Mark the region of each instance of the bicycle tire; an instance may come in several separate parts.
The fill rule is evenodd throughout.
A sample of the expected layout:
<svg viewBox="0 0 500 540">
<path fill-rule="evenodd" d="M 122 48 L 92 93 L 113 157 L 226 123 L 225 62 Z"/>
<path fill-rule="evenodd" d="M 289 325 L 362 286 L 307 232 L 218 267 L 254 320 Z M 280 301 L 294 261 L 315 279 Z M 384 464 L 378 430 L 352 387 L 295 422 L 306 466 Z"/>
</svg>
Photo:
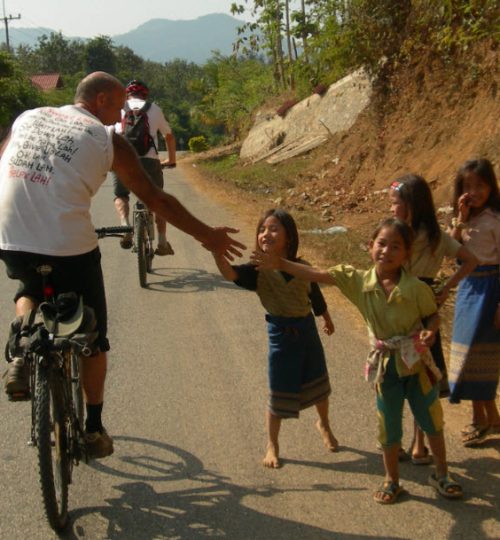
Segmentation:
<svg viewBox="0 0 500 540">
<path fill-rule="evenodd" d="M 83 432 L 84 428 L 84 405 L 80 374 L 80 357 L 72 352 L 71 355 L 71 380 L 72 398 L 76 417 L 79 423 L 79 427 Z"/>
<path fill-rule="evenodd" d="M 41 490 L 46 516 L 50 525 L 56 532 L 65 528 L 68 522 L 68 485 L 70 481 L 70 462 L 68 450 L 67 431 L 65 420 L 62 381 L 57 377 L 52 376 L 50 369 L 37 363 L 36 371 L 35 412 L 35 428 L 38 454 Z M 55 440 L 52 445 L 52 436 Z"/>
<path fill-rule="evenodd" d="M 136 221 L 135 226 L 135 245 L 137 250 L 139 278 L 140 286 L 144 288 L 147 284 L 147 253 L 146 230 L 144 220 L 141 218 Z"/>
</svg>

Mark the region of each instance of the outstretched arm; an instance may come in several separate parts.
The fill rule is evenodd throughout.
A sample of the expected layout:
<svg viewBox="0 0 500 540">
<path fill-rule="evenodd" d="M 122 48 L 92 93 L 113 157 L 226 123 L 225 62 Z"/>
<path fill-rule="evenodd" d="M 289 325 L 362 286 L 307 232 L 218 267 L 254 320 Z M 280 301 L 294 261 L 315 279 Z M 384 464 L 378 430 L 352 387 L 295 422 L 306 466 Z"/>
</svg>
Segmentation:
<svg viewBox="0 0 500 540">
<path fill-rule="evenodd" d="M 335 284 L 334 278 L 329 272 L 303 264 L 294 262 L 278 256 L 274 254 L 265 253 L 260 251 L 254 251 L 250 259 L 256 266 L 258 270 L 264 269 L 281 270 L 301 279 L 313 282 Z"/>
<path fill-rule="evenodd" d="M 154 212 L 161 216 L 174 226 L 198 240 L 206 249 L 219 253 L 231 260 L 236 256 L 241 256 L 241 250 L 245 249 L 244 245 L 230 237 L 227 233 L 237 233 L 237 229 L 226 227 L 210 227 L 191 214 L 176 198 L 160 189 L 153 184 L 142 167 L 135 151 L 125 138 L 115 133 L 113 137 L 114 157 L 112 168 L 126 187 L 130 190 Z"/>
<path fill-rule="evenodd" d="M 211 253 L 221 274 L 226 280 L 231 281 L 235 281 L 239 277 L 228 261 L 223 255 L 215 252 Z"/>
</svg>

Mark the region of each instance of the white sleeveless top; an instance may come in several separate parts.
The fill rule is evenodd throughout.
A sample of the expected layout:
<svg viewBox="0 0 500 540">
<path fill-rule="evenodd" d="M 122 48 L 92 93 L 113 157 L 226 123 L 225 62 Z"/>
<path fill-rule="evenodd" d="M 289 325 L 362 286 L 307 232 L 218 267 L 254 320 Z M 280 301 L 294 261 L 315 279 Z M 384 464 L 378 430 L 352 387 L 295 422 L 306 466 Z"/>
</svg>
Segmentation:
<svg viewBox="0 0 500 540">
<path fill-rule="evenodd" d="M 104 181 L 113 161 L 112 127 L 106 127 L 93 115 L 80 107 L 69 105 L 59 108 L 45 107 L 27 111 L 18 117 L 13 125 L 9 142 L 0 161 L 0 249 L 64 256 L 79 255 L 93 250 L 98 244 L 90 214 L 91 199 Z"/>
</svg>

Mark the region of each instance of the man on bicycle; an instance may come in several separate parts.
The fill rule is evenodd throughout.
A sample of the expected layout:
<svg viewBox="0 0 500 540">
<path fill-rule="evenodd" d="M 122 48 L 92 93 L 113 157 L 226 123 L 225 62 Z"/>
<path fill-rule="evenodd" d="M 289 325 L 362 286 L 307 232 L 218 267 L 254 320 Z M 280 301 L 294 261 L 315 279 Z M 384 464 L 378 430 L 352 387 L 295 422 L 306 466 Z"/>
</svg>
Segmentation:
<svg viewBox="0 0 500 540">
<path fill-rule="evenodd" d="M 126 187 L 154 211 L 175 226 L 198 240 L 206 249 L 223 253 L 231 260 L 245 247 L 227 234 L 238 231 L 225 227 L 213 228 L 198 220 L 174 197 L 153 184 L 141 165 L 134 149 L 123 137 L 115 133 L 112 126 L 119 121 L 126 96 L 124 87 L 117 79 L 104 72 L 95 72 L 85 77 L 77 87 L 74 104 L 61 107 L 44 107 L 24 112 L 13 124 L 11 132 L 0 148 L 0 257 L 6 264 L 8 277 L 21 281 L 15 297 L 16 316 L 23 315 L 42 301 L 40 276 L 35 269 L 44 262 L 54 267 L 58 273 L 55 279 L 59 293 L 73 291 L 82 295 L 84 303 L 94 309 L 99 333 L 96 353 L 82 363 L 82 377 L 87 413 L 85 428 L 89 456 L 95 458 L 105 457 L 113 452 L 113 443 L 102 424 L 101 415 L 103 404 L 108 350 L 106 301 L 97 239 L 90 215 L 91 198 L 98 191 L 110 169 L 117 173 Z M 7 394 L 26 392 L 28 383 L 23 358 L 15 358 L 10 364 L 4 381 Z"/>
<path fill-rule="evenodd" d="M 121 123 L 117 125 L 117 131 L 121 133 L 127 138 L 127 126 L 134 123 L 128 119 L 138 118 L 140 114 L 144 114 L 147 119 L 146 127 L 149 132 L 148 144 L 143 145 L 141 140 L 142 151 L 138 151 L 142 165 L 149 175 L 153 183 L 162 189 L 164 185 L 162 166 L 171 167 L 176 167 L 176 142 L 170 126 L 159 106 L 155 103 L 147 100 L 150 90 L 144 82 L 134 79 L 127 84 L 126 89 L 127 98 L 122 115 Z M 114 188 L 114 203 L 122 225 L 129 225 L 129 190 L 125 187 L 116 174 L 113 174 Z M 173 248 L 166 238 L 166 220 L 160 215 L 156 214 L 155 217 L 158 234 L 158 244 L 155 254 L 161 256 L 174 254 Z M 168 153 L 168 160 L 160 161 L 158 151 L 158 131 L 164 137 Z M 132 234 L 128 233 L 120 241 L 121 248 L 128 249 L 132 246 Z"/>
</svg>

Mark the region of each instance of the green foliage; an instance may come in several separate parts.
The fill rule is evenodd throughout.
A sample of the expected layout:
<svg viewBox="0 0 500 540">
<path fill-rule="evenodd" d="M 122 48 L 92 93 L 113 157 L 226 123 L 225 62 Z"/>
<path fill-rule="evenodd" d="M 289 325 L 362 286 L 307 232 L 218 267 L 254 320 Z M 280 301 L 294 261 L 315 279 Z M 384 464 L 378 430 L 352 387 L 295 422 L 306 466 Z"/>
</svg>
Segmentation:
<svg viewBox="0 0 500 540">
<path fill-rule="evenodd" d="M 197 136 L 193 137 L 190 138 L 188 144 L 189 150 L 194 153 L 198 153 L 204 151 L 208 149 L 208 145 L 206 139 L 202 134 L 201 136 Z"/>
<path fill-rule="evenodd" d="M 0 128 L 8 128 L 16 117 L 23 111 L 40 105 L 43 103 L 41 95 L 32 85 L 30 81 L 24 74 L 18 65 L 9 53 L 0 50 Z"/>
<path fill-rule="evenodd" d="M 200 123 L 207 126 L 223 127 L 225 134 L 232 140 L 236 139 L 248 126 L 252 111 L 266 100 L 274 92 L 271 67 L 256 59 L 239 59 L 235 57 L 226 57 L 216 54 L 204 67 L 204 76 L 194 83 L 202 98 L 200 103 L 194 108 L 193 113 Z"/>
<path fill-rule="evenodd" d="M 104 71 L 111 74 L 116 74 L 116 59 L 111 38 L 107 36 L 99 36 L 88 41 L 84 47 L 84 68 L 88 74 L 95 71 Z"/>
</svg>

